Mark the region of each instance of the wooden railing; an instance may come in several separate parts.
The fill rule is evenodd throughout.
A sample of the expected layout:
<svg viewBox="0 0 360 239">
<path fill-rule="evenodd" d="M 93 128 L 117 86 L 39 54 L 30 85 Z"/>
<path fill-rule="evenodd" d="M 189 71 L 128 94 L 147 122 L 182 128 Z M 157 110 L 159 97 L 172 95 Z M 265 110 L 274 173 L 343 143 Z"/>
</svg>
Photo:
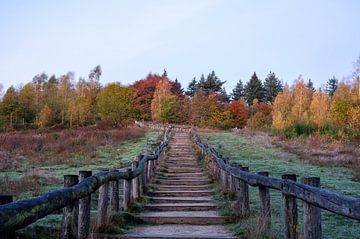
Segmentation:
<svg viewBox="0 0 360 239">
<path fill-rule="evenodd" d="M 88 238 L 90 231 L 90 204 L 91 194 L 99 190 L 98 206 L 97 211 L 96 225 L 101 226 L 105 224 L 108 218 L 108 207 L 111 206 L 111 211 L 116 212 L 120 211 L 119 202 L 119 180 L 124 179 L 123 204 L 123 209 L 127 210 L 130 204 L 142 196 L 145 192 L 147 183 L 154 177 L 156 168 L 158 161 L 163 159 L 166 147 L 168 146 L 171 129 L 169 126 L 165 131 L 163 141 L 153 154 L 149 154 L 139 155 L 133 162 L 132 169 L 125 170 L 105 170 L 94 175 L 89 171 L 80 171 L 78 175 L 64 175 L 64 188 L 47 193 L 33 198 L 0 205 L 0 238 L 11 238 L 15 236 L 14 232 L 58 210 L 63 208 L 63 220 L 62 225 L 61 238 Z M 10 196 L 0 195 L 0 204 L 9 201 Z"/>
<path fill-rule="evenodd" d="M 342 195 L 320 188 L 320 178 L 316 177 L 301 178 L 301 183 L 296 182 L 296 174 L 284 174 L 281 179 L 269 176 L 268 172 L 251 173 L 248 168 L 241 165 L 230 163 L 218 156 L 215 150 L 207 145 L 202 143 L 194 127 L 190 133 L 197 151 L 205 161 L 205 166 L 214 180 L 225 193 L 231 193 L 236 195 L 236 202 L 235 207 L 239 216 L 244 217 L 248 216 L 250 212 L 249 199 L 249 185 L 254 186 L 259 188 L 260 205 L 260 215 L 269 225 L 271 222 L 270 197 L 269 188 L 281 191 L 284 198 L 285 219 L 284 238 L 289 238 L 294 239 L 299 237 L 299 231 L 297 205 L 297 199 L 303 200 L 303 212 L 304 216 L 303 229 L 303 238 L 308 239 L 317 239 L 322 238 L 321 221 L 321 208 L 339 215 L 354 219 L 360 220 L 360 199 Z"/>
<path fill-rule="evenodd" d="M 192 128 L 191 126 L 187 126 L 181 125 L 170 124 L 156 123 L 148 121 L 135 121 L 135 124 L 141 127 L 145 127 L 157 130 L 163 130 L 169 127 L 172 127 L 172 131 L 179 132 L 190 132 Z"/>
</svg>

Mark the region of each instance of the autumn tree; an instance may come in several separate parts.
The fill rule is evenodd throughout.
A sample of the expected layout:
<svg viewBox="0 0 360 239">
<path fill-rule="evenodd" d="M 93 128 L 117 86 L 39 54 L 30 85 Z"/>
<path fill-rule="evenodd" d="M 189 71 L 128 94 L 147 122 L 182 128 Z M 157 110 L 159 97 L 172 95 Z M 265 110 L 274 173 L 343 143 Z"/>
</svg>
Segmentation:
<svg viewBox="0 0 360 239">
<path fill-rule="evenodd" d="M 244 92 L 244 88 L 243 83 L 241 80 L 239 80 L 232 92 L 231 95 L 232 100 L 235 100 L 236 101 L 240 99 L 240 98 L 245 96 Z"/>
<path fill-rule="evenodd" d="M 219 103 L 217 95 L 213 93 L 211 94 L 207 94 L 203 92 L 199 91 L 194 96 L 191 102 L 191 122 L 196 125 L 205 127 L 211 125 L 212 123 L 212 115 L 216 115 L 217 113 L 221 111 L 221 106 Z"/>
<path fill-rule="evenodd" d="M 345 127 L 350 123 L 353 107 L 351 99 L 351 86 L 343 82 L 340 82 L 337 89 L 334 94 L 332 100 L 330 108 L 331 119 L 334 125 Z"/>
<path fill-rule="evenodd" d="M 290 124 L 288 119 L 290 114 L 293 102 L 293 97 L 291 92 L 288 86 L 286 84 L 283 90 L 283 91 L 279 93 L 275 99 L 274 103 L 272 116 L 273 120 L 272 121 L 272 125 L 275 129 L 280 130 L 282 130 L 289 126 Z"/>
<path fill-rule="evenodd" d="M 162 79 L 161 79 L 157 85 L 155 90 L 153 99 L 151 103 L 151 112 L 152 120 L 155 121 L 159 121 L 161 120 L 160 115 L 162 104 L 161 106 L 162 100 L 162 98 L 172 95 L 171 90 L 171 85 L 170 81 L 164 78 Z"/>
<path fill-rule="evenodd" d="M 159 117 L 159 121 L 164 122 L 171 123 L 175 123 L 179 122 L 180 116 L 180 110 L 181 106 L 180 99 L 175 95 L 166 95 L 163 97 L 161 97 L 160 101 L 160 105 L 158 117 Z"/>
<path fill-rule="evenodd" d="M 118 83 L 111 83 L 101 89 L 97 97 L 97 105 L 98 113 L 102 120 L 111 121 L 114 125 L 119 126 L 123 126 L 128 124 L 134 119 L 136 110 L 133 102 L 135 98 L 135 92 L 131 89 L 127 87 L 122 86 Z"/>
<path fill-rule="evenodd" d="M 293 104 L 291 110 L 291 114 L 289 120 L 293 123 L 301 123 L 308 122 L 309 120 L 309 112 L 308 112 L 311 102 L 313 91 L 305 85 L 304 81 L 301 75 L 300 75 L 298 79 L 295 82 L 295 84 L 293 88 Z"/>
<path fill-rule="evenodd" d="M 247 122 L 247 126 L 251 129 L 256 130 L 266 130 L 270 128 L 272 124 L 272 112 L 273 108 L 271 104 L 269 103 L 262 102 L 258 102 L 256 98 L 250 108 L 252 112 L 250 117 Z"/>
<path fill-rule="evenodd" d="M 318 128 L 324 126 L 328 121 L 328 117 L 330 106 L 330 100 L 329 95 L 325 92 L 315 92 L 312 97 L 312 99 L 309 110 L 310 119 L 310 123 Z"/>
<path fill-rule="evenodd" d="M 151 103 L 153 99 L 155 90 L 157 85 L 160 81 L 162 79 L 164 79 L 160 76 L 155 74 L 149 74 L 146 78 L 135 82 L 135 83 L 130 86 L 130 88 L 134 89 L 136 95 L 134 100 L 134 104 L 139 108 L 140 113 L 137 118 L 139 119 L 146 120 L 151 120 Z"/>
<path fill-rule="evenodd" d="M 4 126 L 8 126 L 12 128 L 16 122 L 17 124 L 19 114 L 21 110 L 18 100 L 18 91 L 12 86 L 10 86 L 3 97 L 0 107 L 0 111 L 2 116 L 3 116 L 3 122 Z"/>
<path fill-rule="evenodd" d="M 262 83 L 258 77 L 257 76 L 255 71 L 251 78 L 247 83 L 244 90 L 245 94 L 245 98 L 248 104 L 251 105 L 254 99 L 257 99 L 262 102 L 264 99 L 264 89 Z"/>
<path fill-rule="evenodd" d="M 282 83 L 275 74 L 275 73 L 270 71 L 270 72 L 266 78 L 265 77 L 264 86 L 264 99 L 266 102 L 270 102 L 273 103 L 278 93 L 282 91 L 283 87 Z"/>
<path fill-rule="evenodd" d="M 244 103 L 238 100 L 233 100 L 235 101 L 231 101 L 226 107 L 226 110 L 230 111 L 231 117 L 234 123 L 234 127 L 242 128 L 246 125 L 248 117 L 248 111 L 245 106 Z"/>
<path fill-rule="evenodd" d="M 18 100 L 19 104 L 20 105 L 22 110 L 21 115 L 22 120 L 23 118 L 23 124 L 27 123 L 31 123 L 35 121 L 36 113 L 36 108 L 34 99 L 35 97 L 35 89 L 33 84 L 32 83 L 28 83 L 21 88 L 19 92 Z"/>
</svg>

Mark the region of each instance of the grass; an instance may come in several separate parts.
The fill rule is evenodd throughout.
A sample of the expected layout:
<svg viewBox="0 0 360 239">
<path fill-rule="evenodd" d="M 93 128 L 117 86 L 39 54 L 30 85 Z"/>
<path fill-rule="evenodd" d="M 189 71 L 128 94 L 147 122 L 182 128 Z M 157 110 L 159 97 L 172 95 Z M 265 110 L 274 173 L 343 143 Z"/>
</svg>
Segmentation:
<svg viewBox="0 0 360 239">
<path fill-rule="evenodd" d="M 102 145 L 96 148 L 96 156 L 90 160 L 83 160 L 83 156 L 76 154 L 71 154 L 70 158 L 67 162 L 72 162 L 68 164 L 63 161 L 58 164 L 52 161 L 51 165 L 47 163 L 29 167 L 18 171 L 14 169 L 0 172 L 0 192 L 15 195 L 15 200 L 27 199 L 62 187 L 63 175 L 68 174 L 78 174 L 78 170 L 91 170 L 95 173 L 105 168 L 115 168 L 117 169 L 130 167 L 132 159 L 140 153 L 144 153 L 152 149 L 152 143 L 158 141 L 158 134 L 155 132 L 144 132 L 134 137 L 132 133 L 124 138 L 110 139 L 112 142 L 107 145 Z M 18 231 L 22 238 L 49 238 L 58 237 L 62 219 L 62 215 L 55 213 L 41 219 L 22 230 Z M 126 229 L 127 225 L 119 224 L 119 215 L 114 215 L 111 219 L 109 226 L 113 232 L 121 232 Z M 92 215 L 96 215 L 98 193 L 94 193 L 92 197 Z M 120 182 L 120 194 L 122 190 L 122 182 Z"/>
<path fill-rule="evenodd" d="M 342 194 L 360 198 L 360 182 L 354 180 L 355 172 L 348 168 L 332 166 L 325 166 L 306 164 L 299 160 L 297 156 L 274 147 L 267 147 L 252 143 L 251 140 L 240 135 L 235 135 L 231 133 L 200 133 L 202 141 L 215 148 L 219 154 L 233 162 L 237 162 L 245 166 L 248 166 L 250 170 L 254 172 L 261 171 L 269 171 L 271 176 L 279 177 L 283 174 L 290 173 L 296 173 L 298 177 L 313 176 L 321 177 L 321 187 Z M 322 211 L 323 238 L 357 238 L 360 233 L 359 222 L 355 220 L 348 219 L 323 210 Z M 283 206 L 281 193 L 275 190 L 270 190 L 271 195 L 272 225 L 276 238 L 283 238 Z M 250 186 L 250 198 L 252 214 L 256 214 L 259 210 L 259 202 L 258 189 Z M 298 203 L 300 224 L 302 224 L 302 203 L 299 199 Z"/>
<path fill-rule="evenodd" d="M 105 168 L 114 168 L 118 169 L 122 168 L 129 167 L 133 158 L 145 149 L 149 147 L 148 142 L 156 140 L 156 132 L 137 132 L 138 136 L 134 137 L 130 135 L 117 140 L 111 138 L 106 141 L 113 141 L 107 145 L 101 145 L 96 148 L 96 157 L 84 160 L 85 155 L 72 154 L 68 155 L 71 159 L 58 163 L 54 162 L 35 165 L 30 162 L 26 162 L 24 166 L 20 169 L 10 169 L 0 172 L 0 181 L 5 183 L 0 184 L 0 192 L 15 195 L 15 200 L 26 199 L 62 187 L 63 174 L 78 174 L 78 170 L 91 170 L 95 172 Z M 55 157 L 63 157 L 61 153 Z M 54 155 L 53 151 L 48 155 Z M 133 139 L 125 139 L 129 138 L 133 137 Z M 29 154 L 25 154 L 27 158 Z"/>
</svg>

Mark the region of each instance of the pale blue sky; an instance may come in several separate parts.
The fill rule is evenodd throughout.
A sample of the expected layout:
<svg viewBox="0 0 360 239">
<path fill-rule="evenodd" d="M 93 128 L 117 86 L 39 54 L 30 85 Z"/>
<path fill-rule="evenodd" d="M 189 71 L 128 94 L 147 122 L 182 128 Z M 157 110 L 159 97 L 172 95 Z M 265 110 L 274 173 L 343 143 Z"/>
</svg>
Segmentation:
<svg viewBox="0 0 360 239">
<path fill-rule="evenodd" d="M 103 69 L 102 84 L 117 81 L 126 84 L 145 77 L 149 72 L 161 73 L 165 67 L 172 79 L 178 78 L 185 89 L 192 77 L 215 70 L 221 80 L 227 80 L 226 88 L 229 93 L 239 79 L 247 81 L 255 70 L 263 81 L 270 70 L 275 72 L 281 80 L 291 83 L 301 74 L 307 79 L 311 77 L 317 87 L 326 83 L 327 79 L 335 75 L 339 78 L 350 75 L 353 70 L 353 64 L 360 54 L 360 0 L 303 0 L 299 1 L 271 0 L 237 0 L 200 0 L 86 1 L 50 1 L 0 0 L 0 66 L 1 82 L 6 88 L 12 84 L 16 85 L 30 81 L 35 74 L 43 72 L 59 75 L 71 71 L 76 72 L 76 77 L 88 75 L 89 70 L 99 63 Z"/>
</svg>

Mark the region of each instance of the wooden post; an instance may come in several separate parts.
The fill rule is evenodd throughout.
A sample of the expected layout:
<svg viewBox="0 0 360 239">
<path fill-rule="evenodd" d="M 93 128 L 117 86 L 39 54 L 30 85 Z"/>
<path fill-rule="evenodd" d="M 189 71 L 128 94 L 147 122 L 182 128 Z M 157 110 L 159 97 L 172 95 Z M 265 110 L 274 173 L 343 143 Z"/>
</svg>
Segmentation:
<svg viewBox="0 0 360 239">
<path fill-rule="evenodd" d="M 90 220 L 91 200 L 91 195 L 88 196 L 83 198 L 79 200 L 79 208 L 78 229 L 78 235 L 79 239 L 87 239 L 90 233 Z M 92 176 L 92 171 L 79 171 L 79 178 L 80 182 L 84 180 L 86 178 Z"/>
<path fill-rule="evenodd" d="M 265 222 L 267 226 L 267 228 L 270 228 L 271 222 L 271 216 L 270 197 L 269 188 L 261 186 L 259 186 L 260 207 L 260 216 Z M 259 175 L 268 177 L 270 173 L 266 172 L 258 172 Z"/>
<path fill-rule="evenodd" d="M 135 201 L 136 200 L 139 198 L 139 180 L 140 176 L 137 177 L 132 180 L 132 197 Z M 138 165 L 137 156 L 134 161 L 132 163 L 132 170 L 135 170 L 137 167 Z"/>
<path fill-rule="evenodd" d="M 124 202 L 123 204 L 124 210 L 128 210 L 131 202 L 131 181 L 133 180 L 126 180 L 125 178 L 124 183 L 124 194 L 123 198 Z M 129 170 L 130 172 L 130 169 Z"/>
<path fill-rule="evenodd" d="M 321 209 L 311 204 L 305 202 L 303 203 L 304 223 L 304 229 L 303 227 L 304 233 L 304 239 L 318 239 L 322 238 L 321 214 Z M 320 187 L 320 178 L 318 177 L 308 177 L 306 178 L 302 178 L 301 182 L 305 184 L 307 184 L 314 187 Z"/>
<path fill-rule="evenodd" d="M 119 212 L 120 205 L 119 204 L 119 180 L 113 180 L 115 181 L 110 181 L 110 185 L 109 183 L 110 189 L 110 208 L 112 212 Z M 118 172 L 118 170 L 111 170 L 111 172 Z"/>
<path fill-rule="evenodd" d="M 236 179 L 236 186 L 237 190 L 236 197 L 237 197 L 236 206 L 239 211 L 239 215 L 242 217 L 246 217 L 248 216 L 250 212 L 249 197 L 249 186 L 243 181 L 239 179 Z M 244 171 L 248 171 L 248 167 L 242 167 L 240 168 Z"/>
<path fill-rule="evenodd" d="M 296 197 L 285 194 L 283 194 L 284 206 L 284 217 L 285 215 L 284 222 L 285 222 L 284 229 L 284 238 L 287 239 L 298 239 L 299 235 L 298 214 Z M 286 175 L 282 175 L 282 179 L 296 181 L 296 174 L 284 174 Z"/>
<path fill-rule="evenodd" d="M 234 176 L 233 178 L 233 176 L 229 171 L 228 176 L 228 184 L 229 192 L 232 196 L 235 192 Z"/>
<path fill-rule="evenodd" d="M 62 239 L 66 239 L 77 238 L 78 232 L 78 202 L 73 202 L 72 204 L 65 207 L 64 206 L 63 213 L 62 228 L 61 237 Z M 79 183 L 79 179 L 78 175 L 64 175 L 64 187 L 71 187 Z"/>
<path fill-rule="evenodd" d="M 97 227 L 100 227 L 106 224 L 107 220 L 107 212 L 109 201 L 109 183 L 104 183 L 106 184 L 101 185 L 99 189 L 98 205 L 97 220 Z M 107 171 L 109 170 L 105 170 L 103 171 Z"/>
<path fill-rule="evenodd" d="M 12 195 L 0 194 L 0 205 L 8 204 L 9 203 L 13 202 L 13 197 Z M 15 231 L 7 231 L 3 233 L 4 234 L 0 236 L 0 238 L 7 239 L 14 239 L 16 238 Z"/>
</svg>

